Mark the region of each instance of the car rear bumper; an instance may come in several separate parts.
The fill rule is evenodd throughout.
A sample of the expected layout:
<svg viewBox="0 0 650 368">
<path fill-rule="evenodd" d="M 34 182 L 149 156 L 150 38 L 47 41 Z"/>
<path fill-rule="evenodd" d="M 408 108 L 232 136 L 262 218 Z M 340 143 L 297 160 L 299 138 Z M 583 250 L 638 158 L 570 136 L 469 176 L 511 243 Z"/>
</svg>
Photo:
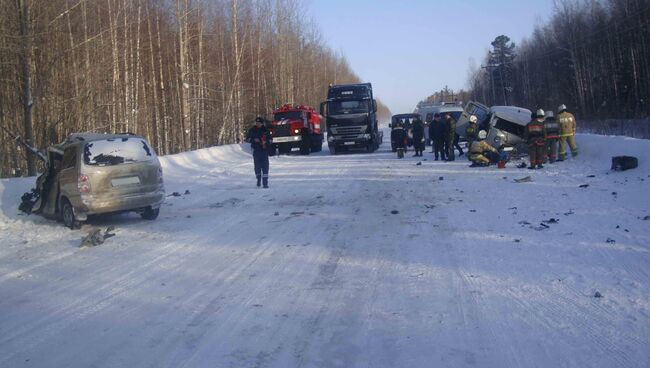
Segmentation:
<svg viewBox="0 0 650 368">
<path fill-rule="evenodd" d="M 89 215 L 117 212 L 129 211 L 141 209 L 150 206 L 157 209 L 164 202 L 165 196 L 164 188 L 153 192 L 137 193 L 129 195 L 122 194 L 118 196 L 86 196 L 82 197 L 79 206 L 75 206 L 75 214 L 80 220 Z"/>
</svg>

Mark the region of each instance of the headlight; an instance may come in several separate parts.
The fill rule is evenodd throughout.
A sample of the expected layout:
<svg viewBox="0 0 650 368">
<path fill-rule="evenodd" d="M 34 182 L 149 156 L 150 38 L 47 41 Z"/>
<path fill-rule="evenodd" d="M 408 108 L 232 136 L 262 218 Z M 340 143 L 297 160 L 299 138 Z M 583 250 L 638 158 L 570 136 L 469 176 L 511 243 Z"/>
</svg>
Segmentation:
<svg viewBox="0 0 650 368">
<path fill-rule="evenodd" d="M 294 134 L 299 134 L 300 132 L 300 130 L 298 129 L 294 129 Z"/>
</svg>

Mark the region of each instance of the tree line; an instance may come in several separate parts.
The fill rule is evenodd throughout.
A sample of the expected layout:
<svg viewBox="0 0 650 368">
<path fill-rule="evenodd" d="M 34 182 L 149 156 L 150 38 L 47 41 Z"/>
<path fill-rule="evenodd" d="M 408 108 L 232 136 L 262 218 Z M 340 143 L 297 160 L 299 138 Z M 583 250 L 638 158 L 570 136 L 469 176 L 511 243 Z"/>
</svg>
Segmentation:
<svg viewBox="0 0 650 368">
<path fill-rule="evenodd" d="M 517 105 L 532 108 L 542 107 L 555 110 L 559 103 L 563 103 L 582 117 L 594 119 L 625 119 L 644 118 L 650 116 L 650 0 L 557 0 L 553 14 L 547 23 L 537 26 L 530 37 L 517 46 L 506 36 L 500 36 L 495 39 L 481 67 L 471 70 L 469 81 L 471 98 L 489 105 Z"/>
<path fill-rule="evenodd" d="M 332 51 L 325 43 L 316 25 L 310 22 L 302 0 L 0 0 L 0 125 L 23 136 L 40 148 L 59 142 L 72 132 L 130 132 L 146 136 L 159 154 L 167 154 L 216 145 L 242 142 L 250 122 L 258 115 L 269 116 L 272 109 L 285 103 L 317 105 L 326 98 L 328 84 L 360 82 L 343 56 Z M 15 170 L 33 175 L 37 169 L 34 160 L 11 141 L 11 137 L 2 130 L 0 134 L 0 176 L 11 176 Z M 380 115 L 390 116 L 388 109 L 380 103 Z"/>
</svg>

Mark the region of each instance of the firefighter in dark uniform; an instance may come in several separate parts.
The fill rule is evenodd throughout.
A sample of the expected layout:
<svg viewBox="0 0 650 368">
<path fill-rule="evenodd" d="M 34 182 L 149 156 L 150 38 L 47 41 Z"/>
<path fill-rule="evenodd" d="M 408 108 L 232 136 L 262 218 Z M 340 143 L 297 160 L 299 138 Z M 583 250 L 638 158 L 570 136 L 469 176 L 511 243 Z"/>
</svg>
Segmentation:
<svg viewBox="0 0 650 368">
<path fill-rule="evenodd" d="M 455 154 L 454 150 L 456 134 L 456 120 L 449 113 L 445 113 L 445 120 L 447 124 L 446 144 L 447 152 L 447 161 L 455 161 Z"/>
<path fill-rule="evenodd" d="M 414 157 L 422 157 L 424 149 L 425 144 L 424 137 L 424 126 L 420 118 L 416 117 L 413 122 L 412 132 L 413 138 L 413 143 L 415 152 Z"/>
<path fill-rule="evenodd" d="M 247 136 L 246 141 L 251 143 L 251 146 L 253 150 L 254 168 L 257 181 L 257 186 L 259 187 L 263 184 L 263 188 L 268 188 L 269 158 L 269 150 L 272 145 L 272 141 L 271 136 L 268 130 L 264 125 L 264 119 L 258 116 L 255 120 L 255 126 L 250 129 Z"/>
<path fill-rule="evenodd" d="M 545 156 L 546 145 L 545 140 L 544 125 L 545 115 L 543 110 L 539 109 L 534 115 L 535 115 L 531 122 L 527 124 L 525 134 L 528 147 L 530 163 L 529 169 L 542 169 Z"/>
<path fill-rule="evenodd" d="M 406 146 L 407 135 L 400 121 L 398 121 L 395 126 L 391 133 L 391 139 L 393 140 L 397 153 L 398 158 L 403 159 Z"/>
<path fill-rule="evenodd" d="M 479 128 L 477 122 L 477 118 L 475 115 L 471 115 L 469 119 L 469 123 L 466 129 L 465 133 L 465 137 L 467 141 L 467 145 L 470 149 L 471 150 L 472 143 L 478 139 Z"/>
<path fill-rule="evenodd" d="M 440 160 L 446 160 L 445 141 L 447 132 L 446 123 L 441 119 L 440 114 L 436 113 L 434 116 L 434 119 L 431 123 L 429 127 L 429 135 L 432 140 L 434 156 L 437 162 L 440 156 Z"/>
<path fill-rule="evenodd" d="M 544 125 L 545 130 L 546 150 L 548 162 L 553 163 L 557 161 L 558 155 L 558 145 L 560 130 L 559 123 L 555 118 L 552 111 L 547 111 L 546 113 Z"/>
</svg>

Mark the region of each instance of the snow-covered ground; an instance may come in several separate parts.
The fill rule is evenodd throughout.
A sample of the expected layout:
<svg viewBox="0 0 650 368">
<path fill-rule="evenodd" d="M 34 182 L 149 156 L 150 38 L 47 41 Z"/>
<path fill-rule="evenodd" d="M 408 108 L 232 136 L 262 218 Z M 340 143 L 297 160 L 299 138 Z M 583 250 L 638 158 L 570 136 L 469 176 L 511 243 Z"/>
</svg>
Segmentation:
<svg viewBox="0 0 650 368">
<path fill-rule="evenodd" d="M 580 156 L 542 170 L 470 168 L 464 157 L 451 164 L 409 158 L 397 161 L 385 142 L 379 153 L 330 156 L 327 152 L 306 157 L 286 156 L 271 158 L 271 190 L 255 189 L 251 157 L 247 147 L 225 146 L 162 158 L 167 192 L 191 193 L 168 198 L 157 221 L 148 222 L 133 214 L 93 219 L 91 226 L 116 226 L 116 236 L 93 248 L 77 247 L 88 228 L 76 232 L 38 216 L 22 216 L 17 209 L 19 196 L 33 184 L 33 179 L 0 180 L 0 367 L 608 367 L 649 367 L 650 359 L 650 219 L 650 142 L 619 137 L 580 135 Z M 637 155 L 640 168 L 620 173 L 609 172 L 611 155 Z M 516 184 L 513 179 L 531 175 L 533 182 Z"/>
</svg>

